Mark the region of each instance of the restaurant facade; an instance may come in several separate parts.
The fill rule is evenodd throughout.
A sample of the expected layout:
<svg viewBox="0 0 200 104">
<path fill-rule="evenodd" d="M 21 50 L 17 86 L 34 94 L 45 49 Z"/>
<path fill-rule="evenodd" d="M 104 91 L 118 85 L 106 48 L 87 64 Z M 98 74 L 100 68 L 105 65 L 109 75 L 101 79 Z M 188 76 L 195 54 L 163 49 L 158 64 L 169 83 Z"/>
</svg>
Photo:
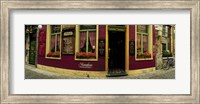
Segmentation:
<svg viewBox="0 0 200 104">
<path fill-rule="evenodd" d="M 70 75 L 75 76 L 98 77 L 102 77 L 130 75 L 134 74 L 150 72 L 155 70 L 155 42 L 156 38 L 154 25 L 42 25 L 42 29 L 39 29 L 38 36 L 37 57 L 36 66 L 41 69 Z"/>
</svg>

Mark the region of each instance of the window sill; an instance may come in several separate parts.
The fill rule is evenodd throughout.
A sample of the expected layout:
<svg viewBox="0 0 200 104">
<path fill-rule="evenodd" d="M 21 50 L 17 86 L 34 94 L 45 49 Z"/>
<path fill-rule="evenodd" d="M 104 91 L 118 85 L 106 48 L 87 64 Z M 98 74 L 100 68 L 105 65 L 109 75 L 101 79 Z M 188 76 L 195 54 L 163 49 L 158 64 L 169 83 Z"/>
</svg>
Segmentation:
<svg viewBox="0 0 200 104">
<path fill-rule="evenodd" d="M 142 61 L 149 60 L 153 60 L 152 56 L 151 58 L 135 58 L 136 61 Z"/>
<path fill-rule="evenodd" d="M 47 59 L 54 59 L 61 60 L 61 57 L 44 57 Z"/>
<path fill-rule="evenodd" d="M 167 57 L 164 57 L 161 59 L 166 60 L 167 60 L 167 58 Z M 168 57 L 170 59 L 174 58 L 172 57 Z"/>
<path fill-rule="evenodd" d="M 85 59 L 75 58 L 75 61 L 98 61 L 98 59 Z"/>
</svg>

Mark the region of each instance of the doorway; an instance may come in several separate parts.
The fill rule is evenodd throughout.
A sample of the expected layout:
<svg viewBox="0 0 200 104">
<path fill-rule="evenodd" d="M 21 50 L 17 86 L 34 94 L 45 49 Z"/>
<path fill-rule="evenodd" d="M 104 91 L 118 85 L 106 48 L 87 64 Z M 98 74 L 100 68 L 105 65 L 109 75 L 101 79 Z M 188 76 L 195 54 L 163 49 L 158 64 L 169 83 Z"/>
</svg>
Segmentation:
<svg viewBox="0 0 200 104">
<path fill-rule="evenodd" d="M 36 63 L 36 41 L 37 29 L 37 25 L 25 25 L 25 56 L 26 64 L 30 64 L 35 65 Z"/>
<path fill-rule="evenodd" d="M 108 42 L 109 40 L 108 45 L 109 43 L 108 52 L 108 75 L 106 76 L 120 76 L 127 75 L 125 71 L 125 31 L 108 31 Z"/>
</svg>

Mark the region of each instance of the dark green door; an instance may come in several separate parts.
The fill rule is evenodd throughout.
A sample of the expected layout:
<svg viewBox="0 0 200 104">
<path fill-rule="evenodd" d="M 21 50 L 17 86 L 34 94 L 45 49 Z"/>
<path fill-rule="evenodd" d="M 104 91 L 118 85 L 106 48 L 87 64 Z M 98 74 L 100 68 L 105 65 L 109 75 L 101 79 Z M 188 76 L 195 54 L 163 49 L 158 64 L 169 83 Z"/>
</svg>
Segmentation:
<svg viewBox="0 0 200 104">
<path fill-rule="evenodd" d="M 29 64 L 31 64 L 35 65 L 35 61 L 36 49 L 36 42 L 37 41 L 33 40 L 31 42 L 30 40 L 30 44 L 29 57 Z"/>
</svg>

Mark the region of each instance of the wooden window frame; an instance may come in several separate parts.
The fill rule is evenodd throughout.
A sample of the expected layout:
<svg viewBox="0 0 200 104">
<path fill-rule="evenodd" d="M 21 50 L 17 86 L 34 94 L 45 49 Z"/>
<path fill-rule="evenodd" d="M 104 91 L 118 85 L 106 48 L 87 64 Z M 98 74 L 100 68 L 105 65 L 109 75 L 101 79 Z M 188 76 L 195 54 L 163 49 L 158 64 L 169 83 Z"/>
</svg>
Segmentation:
<svg viewBox="0 0 200 104">
<path fill-rule="evenodd" d="M 60 57 L 49 57 L 47 55 L 49 52 L 52 52 L 50 51 L 51 37 L 52 36 L 51 29 L 52 28 L 52 25 L 47 25 L 47 33 L 46 33 L 46 54 L 45 54 L 45 58 L 47 58 L 47 59 L 59 59 L 60 60 L 61 59 L 61 51 L 63 50 L 61 49 L 61 42 L 62 42 L 62 25 L 60 25 L 61 26 L 61 29 L 60 29 Z M 59 33 L 57 33 L 56 37 L 58 36 Z M 57 39 L 57 38 L 56 39 Z M 57 44 L 57 43 L 56 43 Z M 55 48 L 56 48 L 56 47 Z"/>
<path fill-rule="evenodd" d="M 135 25 L 135 59 L 136 61 L 147 60 L 153 60 L 153 25 L 148 25 L 148 33 L 146 33 L 138 32 L 137 30 L 137 26 L 139 25 Z M 147 35 L 148 34 L 148 51 L 151 55 L 151 57 L 149 58 L 138 58 L 137 55 L 138 51 L 137 53 L 137 37 L 138 33 L 143 35 L 140 36 L 142 37 L 141 40 L 141 44 L 143 41 L 142 42 L 143 38 L 144 33 L 145 34 Z M 142 43 L 141 45 L 143 45 Z"/>
<path fill-rule="evenodd" d="M 85 30 L 80 30 L 80 25 L 76 25 L 76 30 L 75 43 L 76 43 L 75 46 L 75 53 L 74 57 L 76 61 L 98 61 L 98 40 L 99 28 L 97 24 L 96 27 L 96 45 L 95 50 L 96 58 L 94 59 L 89 59 L 91 58 L 85 59 L 77 58 L 76 55 L 77 57 L 77 52 L 80 52 L 80 47 L 79 49 L 80 45 L 79 47 L 80 43 L 80 31 L 84 31 Z M 87 33 L 88 34 L 88 30 L 90 30 L 90 29 L 86 29 L 87 31 Z M 91 30 L 95 30 L 93 29 L 91 29 Z M 88 38 L 89 37 L 85 38 L 88 39 Z M 85 43 L 88 44 L 88 42 Z M 85 35 L 87 36 L 89 35 L 87 35 Z"/>
</svg>

